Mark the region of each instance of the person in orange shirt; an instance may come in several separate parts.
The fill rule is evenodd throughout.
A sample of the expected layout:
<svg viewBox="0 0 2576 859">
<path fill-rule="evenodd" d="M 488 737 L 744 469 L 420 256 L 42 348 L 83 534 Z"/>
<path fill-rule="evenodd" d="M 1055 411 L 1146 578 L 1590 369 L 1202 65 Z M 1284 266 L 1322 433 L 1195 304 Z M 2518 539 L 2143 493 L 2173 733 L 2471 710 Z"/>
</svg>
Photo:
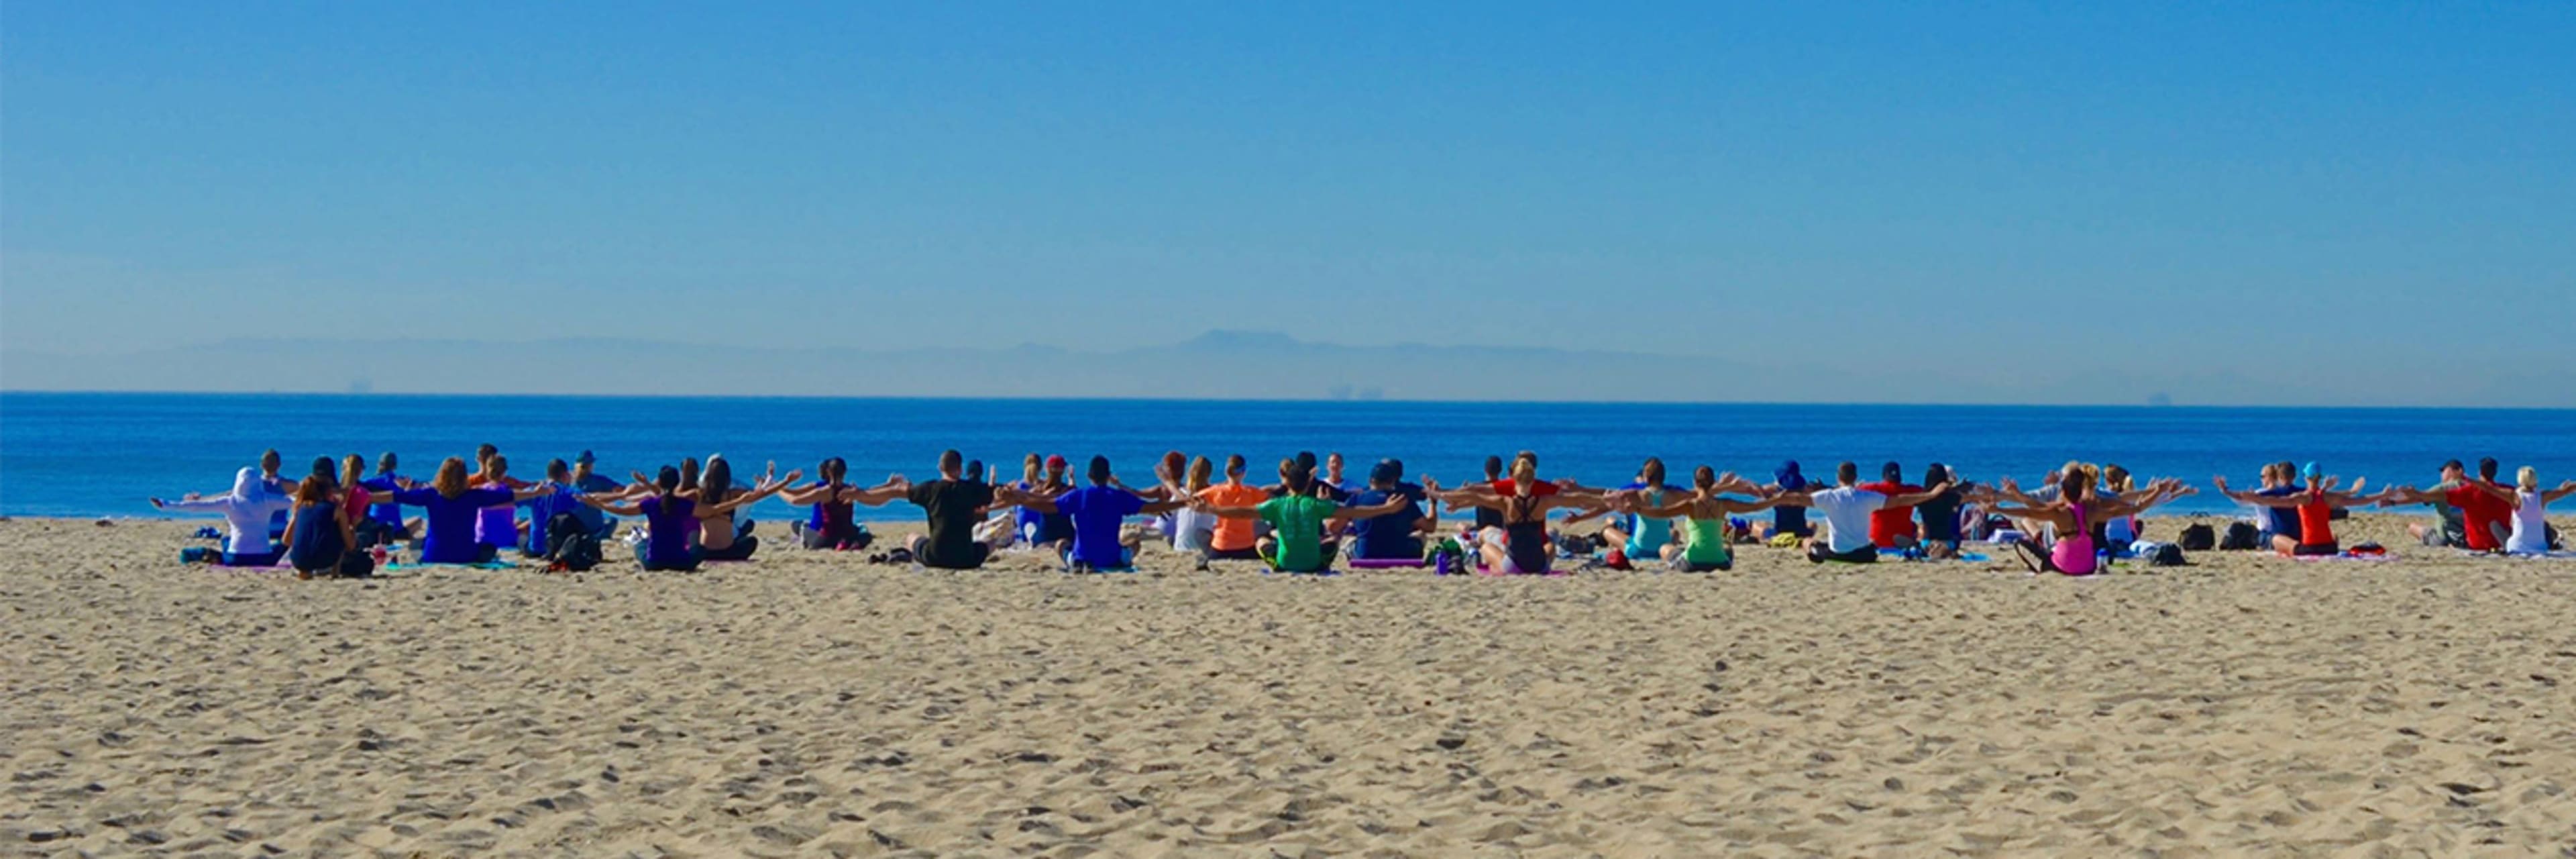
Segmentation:
<svg viewBox="0 0 2576 859">
<path fill-rule="evenodd" d="M 1208 505 L 1216 507 L 1255 507 L 1270 498 L 1265 489 L 1245 484 L 1246 461 L 1241 454 L 1229 455 L 1226 461 L 1224 482 L 1201 490 L 1197 497 Z M 1209 549 L 1205 554 L 1206 560 L 1259 560 L 1255 520 L 1248 518 L 1219 518 L 1215 526 Z"/>
</svg>

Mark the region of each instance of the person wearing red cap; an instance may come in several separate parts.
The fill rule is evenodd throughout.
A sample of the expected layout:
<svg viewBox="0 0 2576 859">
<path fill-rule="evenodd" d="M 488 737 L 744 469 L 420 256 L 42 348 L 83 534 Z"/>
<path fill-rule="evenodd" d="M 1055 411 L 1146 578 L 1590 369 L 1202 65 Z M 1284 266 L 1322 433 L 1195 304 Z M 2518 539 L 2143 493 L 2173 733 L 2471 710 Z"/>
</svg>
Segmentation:
<svg viewBox="0 0 2576 859">
<path fill-rule="evenodd" d="M 1044 548 L 1063 552 L 1075 536 L 1071 516 L 1020 504 L 1016 513 L 1016 526 L 1011 538 L 1024 541 L 1033 548 Z M 1021 496 L 1052 499 L 1074 489 L 1066 475 L 1068 464 L 1062 455 L 1041 456 L 1032 452 L 1024 461 L 1024 477 L 1008 487 Z"/>
</svg>

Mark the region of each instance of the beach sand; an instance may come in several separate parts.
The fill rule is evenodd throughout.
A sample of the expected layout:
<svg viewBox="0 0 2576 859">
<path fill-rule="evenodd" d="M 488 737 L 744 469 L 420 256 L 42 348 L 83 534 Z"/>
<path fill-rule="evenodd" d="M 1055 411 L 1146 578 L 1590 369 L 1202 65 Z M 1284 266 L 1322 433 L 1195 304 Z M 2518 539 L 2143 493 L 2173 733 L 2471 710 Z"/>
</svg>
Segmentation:
<svg viewBox="0 0 2576 859">
<path fill-rule="evenodd" d="M 690 574 L 641 574 L 625 559 L 588 574 L 439 570 L 344 582 L 176 566 L 196 522 L 0 521 L 0 684 L 0 854 L 413 855 L 1532 855 L 2563 855 L 2576 839 L 2576 562 L 2475 559 L 2406 542 L 2401 517 L 2368 514 L 2346 530 L 2397 547 L 2396 562 L 2304 563 L 2245 553 L 2195 552 L 2195 565 L 2068 581 L 1966 563 L 1817 568 L 1780 549 L 1752 548 L 1734 572 L 1491 579 L 1380 572 L 1318 578 L 1261 575 L 1239 563 L 1200 573 L 1159 552 L 1143 574 L 1069 578 L 1024 555 L 981 573 L 922 572 L 772 546 L 759 561 Z"/>
</svg>

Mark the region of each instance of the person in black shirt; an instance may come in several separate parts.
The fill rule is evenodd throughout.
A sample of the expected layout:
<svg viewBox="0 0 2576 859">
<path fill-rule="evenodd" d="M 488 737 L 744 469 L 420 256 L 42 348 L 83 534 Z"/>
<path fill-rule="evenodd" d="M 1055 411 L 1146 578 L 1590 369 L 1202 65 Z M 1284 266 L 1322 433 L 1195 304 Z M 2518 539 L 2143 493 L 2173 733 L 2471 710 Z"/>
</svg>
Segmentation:
<svg viewBox="0 0 2576 859">
<path fill-rule="evenodd" d="M 1916 505 L 1915 512 L 1920 518 L 1920 547 L 1927 558 L 1950 558 L 1958 556 L 1962 539 L 1960 514 L 1965 491 L 1974 487 L 1968 484 L 1959 484 Z M 1938 486 L 1954 482 L 1954 477 L 1946 466 L 1940 463 L 1933 463 L 1926 467 L 1923 486 Z"/>
<path fill-rule="evenodd" d="M 914 560 L 928 567 L 963 570 L 979 568 L 991 555 L 992 545 L 975 539 L 974 528 L 982 520 L 982 510 L 994 502 L 994 489 L 981 481 L 963 476 L 963 457 L 957 450 L 947 450 L 939 459 L 940 479 L 915 484 L 905 483 L 904 497 L 924 510 L 928 525 L 928 534 L 912 536 L 906 544 Z"/>
</svg>

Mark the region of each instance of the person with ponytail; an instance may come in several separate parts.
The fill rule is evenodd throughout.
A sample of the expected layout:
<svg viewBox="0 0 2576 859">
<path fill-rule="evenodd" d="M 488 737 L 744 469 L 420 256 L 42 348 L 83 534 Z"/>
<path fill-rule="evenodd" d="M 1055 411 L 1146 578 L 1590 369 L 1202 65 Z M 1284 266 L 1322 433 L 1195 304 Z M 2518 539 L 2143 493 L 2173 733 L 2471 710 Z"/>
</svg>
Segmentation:
<svg viewBox="0 0 2576 859">
<path fill-rule="evenodd" d="M 2196 492 L 2172 480 L 2153 482 L 2135 501 L 2095 493 L 2098 472 L 2071 466 L 2060 471 L 2053 499 L 2044 500 L 2022 493 L 2012 479 L 2005 479 L 1998 488 L 2002 497 L 2021 501 L 2023 506 L 1998 505 L 1998 514 L 2051 526 L 2059 538 L 2047 546 L 2029 537 L 2015 543 L 2015 552 L 2033 573 L 2052 572 L 2070 576 L 2088 576 L 2099 572 L 2099 554 L 2091 525 L 2109 518 L 2134 515 L 2164 502 Z"/>
<path fill-rule="evenodd" d="M 746 518 L 737 527 L 733 511 L 776 494 L 801 476 L 801 471 L 792 470 L 783 478 L 776 478 L 774 461 L 756 485 L 748 489 L 737 488 L 727 459 L 718 453 L 707 460 L 696 502 L 716 509 L 698 520 L 698 542 L 704 560 L 733 561 L 747 560 L 758 549 L 759 539 L 751 533 L 753 523 Z"/>
<path fill-rule="evenodd" d="M 1423 482 L 1430 496 L 1454 507 L 1470 506 L 1493 510 L 1500 514 L 1500 525 L 1482 530 L 1476 541 L 1482 568 L 1495 574 L 1546 574 L 1552 561 L 1546 516 L 1551 509 L 1599 507 L 1603 496 L 1594 492 L 1566 488 L 1537 479 L 1535 454 L 1524 452 L 1512 461 L 1509 478 L 1471 485 L 1447 492 L 1440 491 L 1436 483 L 1426 478 Z"/>
<path fill-rule="evenodd" d="M 579 498 L 582 503 L 618 515 L 643 517 L 647 520 L 648 538 L 636 547 L 636 558 L 646 571 L 688 571 L 697 569 L 704 559 L 703 550 L 690 541 L 703 519 L 730 514 L 735 508 L 767 496 L 763 493 L 737 493 L 719 502 L 702 503 L 679 494 L 683 478 L 679 469 L 664 465 L 653 482 L 651 494 L 633 503 L 609 501 L 586 495 Z"/>
<path fill-rule="evenodd" d="M 796 531 L 803 548 L 849 551 L 864 550 L 873 542 L 873 536 L 855 522 L 853 505 L 880 506 L 902 496 L 902 489 L 894 478 L 874 487 L 863 488 L 846 484 L 847 465 L 842 457 L 831 457 L 818 464 L 818 483 L 808 489 L 787 491 L 781 496 L 790 503 L 813 506 L 810 517 Z"/>
<path fill-rule="evenodd" d="M 1613 509 L 1651 520 L 1687 519 L 1681 540 L 1661 546 L 1660 556 L 1670 570 L 1681 572 L 1706 572 L 1731 570 L 1732 556 L 1728 543 L 1728 517 L 1733 514 L 1748 513 L 1769 509 L 1781 503 L 1783 493 L 1766 494 L 1766 490 L 1731 473 L 1720 475 L 1704 464 L 1694 471 L 1693 494 L 1650 507 L 1642 490 L 1623 490 L 1611 497 Z M 1722 497 L 1730 493 L 1756 496 L 1750 501 Z"/>
</svg>

